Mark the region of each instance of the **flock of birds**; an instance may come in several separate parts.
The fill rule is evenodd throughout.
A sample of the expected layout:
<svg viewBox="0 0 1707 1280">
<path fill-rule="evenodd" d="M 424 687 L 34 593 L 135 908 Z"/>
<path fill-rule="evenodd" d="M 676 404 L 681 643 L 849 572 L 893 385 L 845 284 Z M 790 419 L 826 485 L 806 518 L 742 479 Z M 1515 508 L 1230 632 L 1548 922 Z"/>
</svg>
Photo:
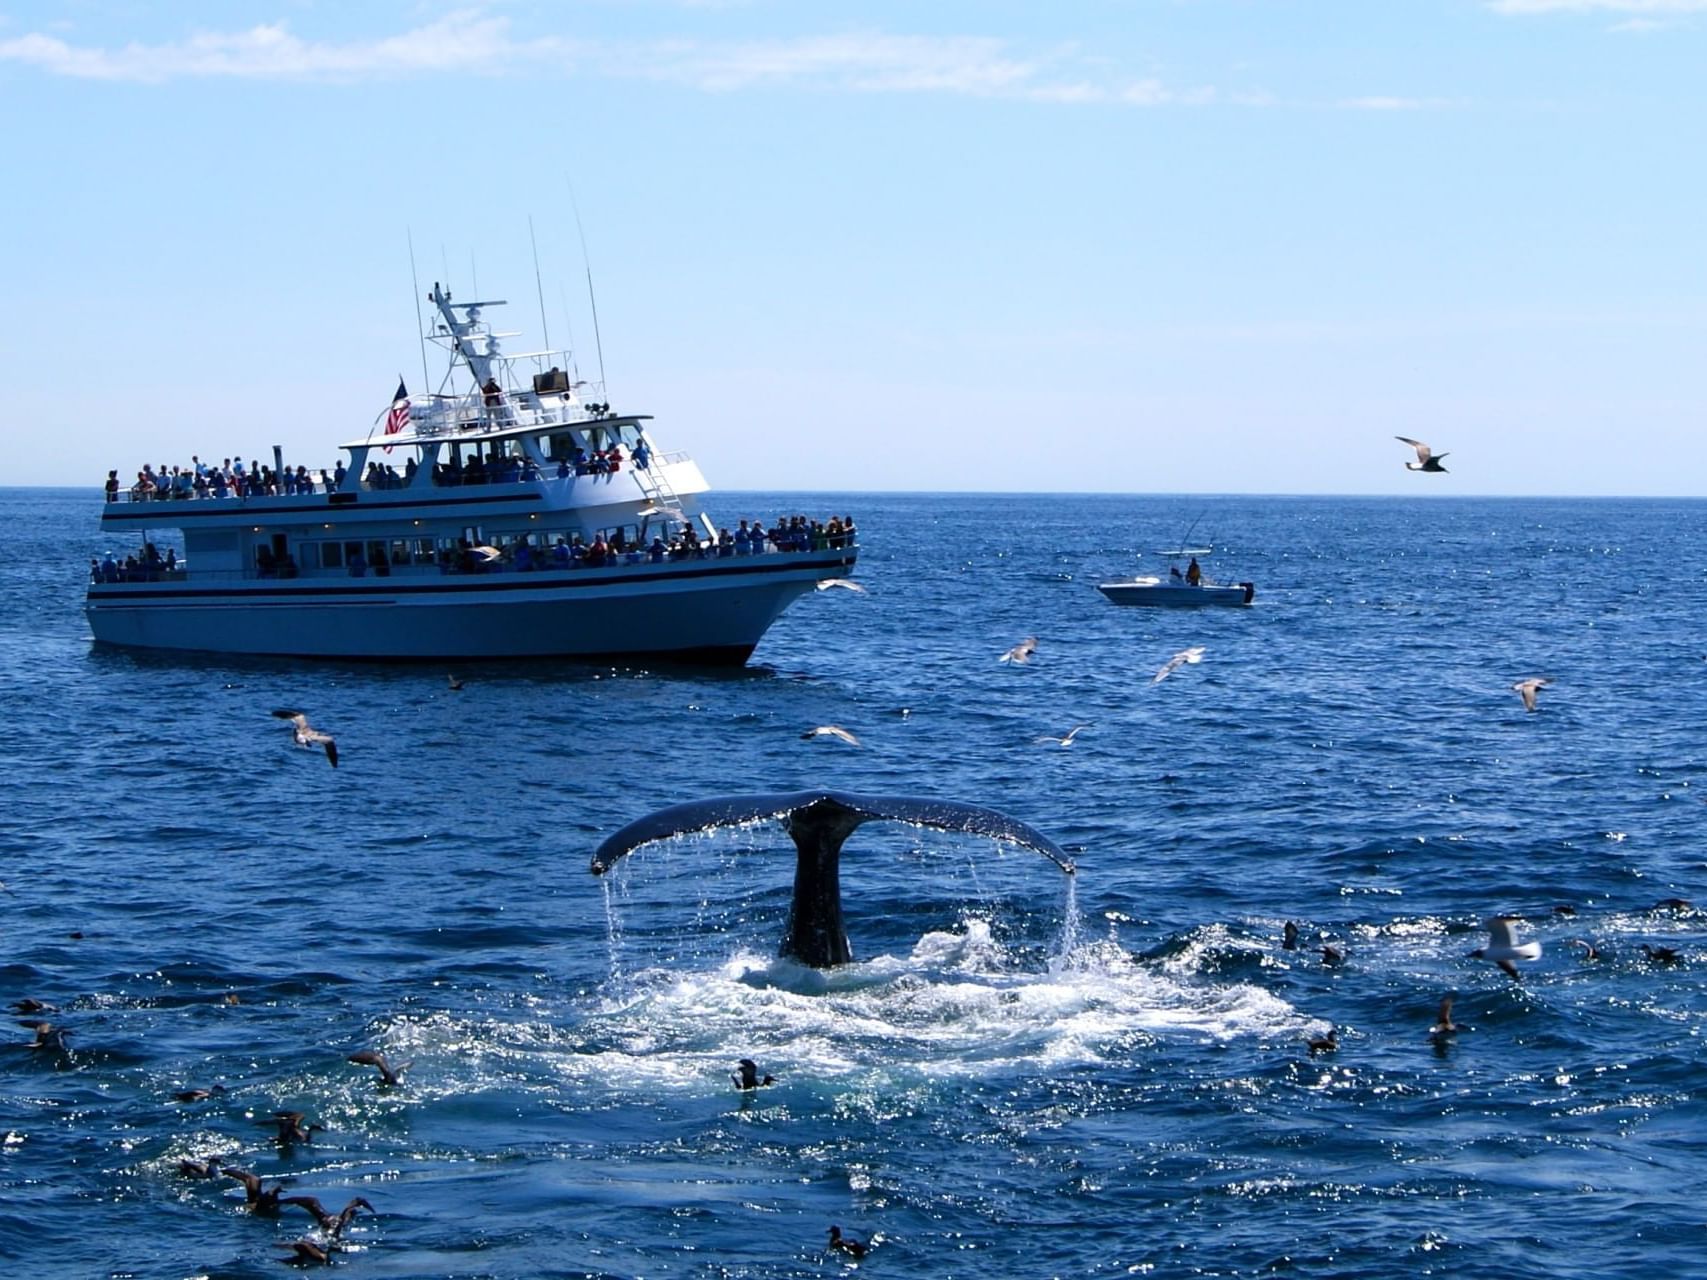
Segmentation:
<svg viewBox="0 0 1707 1280">
<path fill-rule="evenodd" d="M 264 1176 L 233 1163 L 230 1157 L 216 1154 L 200 1159 L 184 1158 L 177 1163 L 177 1174 L 186 1179 L 211 1182 L 227 1177 L 243 1186 L 245 1211 L 254 1216 L 277 1220 L 287 1207 L 301 1208 L 312 1219 L 319 1232 L 274 1246 L 285 1254 L 279 1261 L 295 1266 L 330 1265 L 342 1245 L 343 1232 L 359 1212 L 376 1213 L 374 1205 L 363 1196 L 354 1195 L 335 1213 L 313 1194 L 284 1194 L 294 1179 L 282 1176 L 268 1185 Z M 19 1024 L 33 1031 L 36 1039 L 25 1048 L 69 1060 L 74 1055 L 67 1039 L 73 1032 L 43 1019 L 42 1014 L 60 1012 L 57 1006 L 27 996 L 11 1003 L 13 1013 L 24 1015 Z M 307 1122 L 306 1112 L 280 1110 L 257 1124 L 274 1131 L 274 1140 L 281 1154 L 289 1154 L 299 1145 L 311 1145 L 324 1125 Z M 393 1066 L 379 1050 L 365 1049 L 348 1055 L 347 1062 L 376 1068 L 381 1087 L 397 1086 L 411 1062 Z M 188 1105 L 204 1102 L 228 1092 L 222 1084 L 178 1090 L 171 1095 L 175 1102 Z M 223 1003 L 241 1003 L 233 992 L 224 997 Z"/>
<path fill-rule="evenodd" d="M 1520 963 L 1530 963 L 1541 959 L 1543 945 L 1538 941 L 1520 941 L 1518 931 L 1524 917 L 1499 914 L 1483 922 L 1489 936 L 1486 944 L 1467 953 L 1469 957 L 1491 962 L 1515 981 L 1521 981 Z M 1449 992 L 1440 1001 L 1435 1021 L 1428 1033 L 1438 1046 L 1453 1035 L 1473 1028 L 1453 1022 L 1452 1013 L 1455 995 Z M 1684 958 L 1676 948 L 1642 943 L 1639 948 L 1650 965 L 1672 966 Z M 1308 1038 L 1305 1045 L 1312 1056 L 1339 1050 L 1338 1030 L 1331 1025 L 1325 1034 Z M 1567 944 L 1580 951 L 1584 962 L 1597 962 L 1608 958 L 1604 949 L 1587 939 L 1573 937 Z M 1326 942 L 1318 948 L 1324 966 L 1335 968 L 1345 964 L 1347 953 L 1345 949 Z M 1674 913 L 1692 911 L 1694 906 L 1688 899 L 1666 898 L 1655 904 L 1652 911 Z M 1287 921 L 1283 927 L 1282 948 L 1289 951 L 1299 949 L 1300 932 L 1295 922 Z M 1575 917 L 1576 908 L 1562 904 L 1553 908 L 1552 917 Z"/>
</svg>

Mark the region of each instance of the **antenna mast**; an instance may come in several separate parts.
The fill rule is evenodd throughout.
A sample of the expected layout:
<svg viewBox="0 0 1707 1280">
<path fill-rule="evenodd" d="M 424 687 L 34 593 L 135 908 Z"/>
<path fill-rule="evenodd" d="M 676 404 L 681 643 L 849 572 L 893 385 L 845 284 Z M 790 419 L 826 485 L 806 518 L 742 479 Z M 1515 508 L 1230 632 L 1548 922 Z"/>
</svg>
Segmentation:
<svg viewBox="0 0 1707 1280">
<path fill-rule="evenodd" d="M 543 300 L 543 289 L 541 280 L 536 241 L 531 213 L 528 219 L 532 251 L 536 277 L 536 290 L 540 309 L 544 346 L 548 351 L 551 347 L 545 306 Z"/>
<path fill-rule="evenodd" d="M 578 235 L 582 249 L 588 287 L 590 305 L 595 334 L 595 341 L 599 362 L 600 382 L 607 403 L 610 393 L 606 376 L 602 352 L 602 340 L 600 335 L 594 290 L 584 231 L 573 188 L 566 175 L 572 207 L 576 221 Z"/>
<path fill-rule="evenodd" d="M 426 338 L 420 304 L 421 296 L 418 285 L 418 278 L 412 240 L 412 229 L 406 229 L 410 256 L 412 287 L 414 298 L 423 375 L 421 390 L 425 393 L 430 385 L 430 378 L 425 350 Z"/>
</svg>

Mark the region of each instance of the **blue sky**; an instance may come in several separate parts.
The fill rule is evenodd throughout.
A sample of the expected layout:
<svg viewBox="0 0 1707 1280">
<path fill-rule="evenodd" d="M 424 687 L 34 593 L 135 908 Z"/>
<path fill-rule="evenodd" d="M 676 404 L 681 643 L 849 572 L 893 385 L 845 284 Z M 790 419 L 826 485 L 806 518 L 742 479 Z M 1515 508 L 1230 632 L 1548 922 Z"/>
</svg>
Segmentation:
<svg viewBox="0 0 1707 1280">
<path fill-rule="evenodd" d="M 0 0 L 0 96 L 8 372 L 0 391 L 13 484 L 96 483 L 106 470 L 243 452 L 322 465 L 382 411 L 399 375 L 421 382 L 408 246 L 412 235 L 421 282 L 506 299 L 512 351 L 541 345 L 528 218 L 534 222 L 553 343 L 576 342 L 583 377 L 597 369 L 572 197 L 585 223 L 612 402 L 655 415 L 663 447 L 690 449 L 718 488 L 1699 495 L 1707 379 L 1707 0 L 1116 0 L 841 4 L 730 0 L 480 4 L 86 0 L 7 6 Z M 1397 433 L 1451 452 L 1449 477 L 1411 475 Z"/>
</svg>

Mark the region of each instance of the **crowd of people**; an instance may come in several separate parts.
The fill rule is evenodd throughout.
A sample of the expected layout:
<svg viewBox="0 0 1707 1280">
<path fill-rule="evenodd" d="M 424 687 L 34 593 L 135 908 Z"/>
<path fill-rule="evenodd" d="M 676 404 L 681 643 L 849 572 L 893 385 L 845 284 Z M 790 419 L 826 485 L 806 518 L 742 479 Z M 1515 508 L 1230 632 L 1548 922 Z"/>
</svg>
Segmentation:
<svg viewBox="0 0 1707 1280">
<path fill-rule="evenodd" d="M 781 517 L 768 529 L 762 520 L 740 520 L 736 529 L 723 528 L 716 538 L 702 537 L 692 524 L 684 522 L 665 535 L 656 533 L 649 542 L 629 537 L 624 529 L 596 533 L 590 542 L 580 534 L 558 536 L 553 544 L 536 544 L 530 534 L 523 534 L 503 546 L 477 545 L 463 538 L 455 551 L 442 557 L 441 567 L 448 571 L 470 573 L 519 572 L 759 555 L 768 553 L 838 549 L 855 545 L 857 531 L 852 516 L 832 516 L 825 522 L 802 516 Z"/>
<path fill-rule="evenodd" d="M 145 543 L 141 555 L 129 554 L 120 562 L 110 550 L 104 558 L 90 557 L 90 577 L 92 582 L 101 583 L 160 581 L 176 573 L 180 566 L 175 549 L 169 547 L 163 557 L 152 541 Z"/>
<path fill-rule="evenodd" d="M 250 460 L 246 466 L 242 458 L 225 458 L 220 465 L 205 464 L 194 455 L 189 466 L 170 466 L 163 462 L 158 470 L 146 463 L 127 490 L 131 501 L 142 501 L 306 494 L 339 486 L 345 473 L 341 462 L 332 477 L 323 471 L 311 474 L 305 466 L 275 469 Z M 115 468 L 109 471 L 104 485 L 107 502 L 118 502 L 125 488 Z"/>
<path fill-rule="evenodd" d="M 208 465 L 193 455 L 190 466 L 144 465 L 127 491 L 130 501 L 293 495 L 336 491 L 343 487 L 347 473 L 341 460 L 331 471 L 284 467 L 277 470 L 251 460 L 225 458 L 220 465 Z M 474 451 L 465 462 L 454 450 L 448 461 L 432 464 L 433 483 L 441 487 L 540 480 L 542 471 L 532 458 L 494 451 L 487 458 Z M 561 480 L 573 476 L 614 477 L 627 461 L 642 471 L 650 468 L 651 449 L 640 439 L 626 458 L 619 443 L 589 452 L 579 446 L 556 464 L 555 475 Z M 398 490 L 413 484 L 420 465 L 412 454 L 399 471 L 393 464 L 370 460 L 361 480 L 367 490 Z M 127 489 L 115 469 L 110 469 L 104 485 L 107 502 L 118 502 Z"/>
</svg>

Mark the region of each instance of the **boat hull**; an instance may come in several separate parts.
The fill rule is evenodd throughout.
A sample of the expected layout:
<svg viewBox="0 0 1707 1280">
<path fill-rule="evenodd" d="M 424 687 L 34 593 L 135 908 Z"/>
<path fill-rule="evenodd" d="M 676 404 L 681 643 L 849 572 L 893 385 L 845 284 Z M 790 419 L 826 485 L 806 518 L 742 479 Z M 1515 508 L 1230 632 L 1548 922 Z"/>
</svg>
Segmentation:
<svg viewBox="0 0 1707 1280">
<path fill-rule="evenodd" d="M 202 586 L 192 582 L 99 584 L 90 588 L 86 613 L 96 641 L 125 647 L 234 654 L 395 661 L 549 657 L 586 658 L 644 657 L 740 665 L 787 606 L 825 578 L 844 575 L 855 561 L 853 551 L 837 551 L 598 570 L 280 582 L 258 581 Z"/>
<path fill-rule="evenodd" d="M 1123 606 L 1175 608 L 1228 607 L 1245 607 L 1254 599 L 1254 587 L 1248 583 L 1224 585 L 1177 585 L 1153 579 L 1099 584 L 1098 590 L 1114 603 Z"/>
</svg>

